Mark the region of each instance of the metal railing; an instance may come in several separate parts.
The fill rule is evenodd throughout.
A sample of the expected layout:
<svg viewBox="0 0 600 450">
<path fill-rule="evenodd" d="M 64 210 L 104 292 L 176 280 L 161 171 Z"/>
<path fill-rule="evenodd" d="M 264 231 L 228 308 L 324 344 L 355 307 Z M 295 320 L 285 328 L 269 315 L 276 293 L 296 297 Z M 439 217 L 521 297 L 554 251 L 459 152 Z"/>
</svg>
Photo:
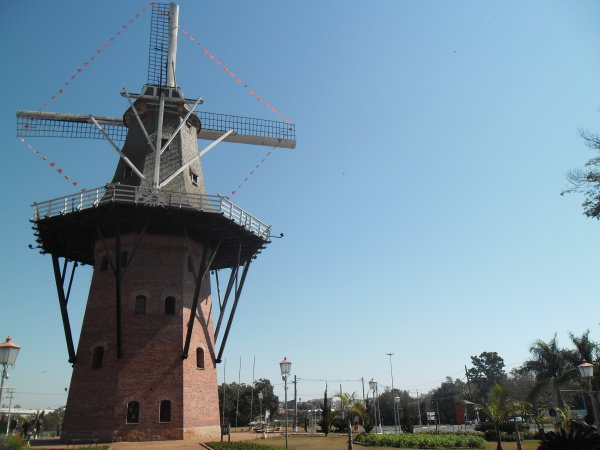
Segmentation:
<svg viewBox="0 0 600 450">
<path fill-rule="evenodd" d="M 265 240 L 267 240 L 272 228 L 220 195 L 206 195 L 182 192 L 156 190 L 143 186 L 128 186 L 116 184 L 107 184 L 107 185 L 75 194 L 33 204 L 34 212 L 33 220 L 37 222 L 42 219 L 68 214 L 113 203 L 184 209 L 219 214 Z"/>
</svg>

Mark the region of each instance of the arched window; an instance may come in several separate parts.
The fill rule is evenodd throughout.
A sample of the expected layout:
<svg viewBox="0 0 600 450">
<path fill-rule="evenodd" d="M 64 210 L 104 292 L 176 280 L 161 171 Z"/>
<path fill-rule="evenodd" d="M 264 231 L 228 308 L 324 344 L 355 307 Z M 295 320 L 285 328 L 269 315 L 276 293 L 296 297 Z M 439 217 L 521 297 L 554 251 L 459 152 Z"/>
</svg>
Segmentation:
<svg viewBox="0 0 600 450">
<path fill-rule="evenodd" d="M 101 259 L 100 268 L 101 271 L 106 271 L 108 268 L 108 259 L 106 255 L 103 255 Z"/>
<path fill-rule="evenodd" d="M 175 297 L 170 296 L 165 299 L 165 306 L 164 313 L 167 315 L 174 315 L 175 313 Z"/>
<path fill-rule="evenodd" d="M 127 408 L 127 412 L 126 423 L 130 424 L 134 424 L 139 423 L 139 402 L 137 401 L 132 401 L 128 403 Z"/>
<path fill-rule="evenodd" d="M 146 312 L 146 297 L 142 295 L 140 295 L 136 297 L 135 303 L 135 307 L 134 312 L 137 314 L 145 314 Z"/>
<path fill-rule="evenodd" d="M 159 417 L 159 422 L 171 422 L 171 401 L 167 400 L 162 400 L 160 404 Z"/>
<path fill-rule="evenodd" d="M 103 363 L 104 348 L 101 346 L 97 346 L 99 347 L 94 348 L 92 360 L 92 368 L 94 369 L 98 369 L 102 367 Z"/>
<path fill-rule="evenodd" d="M 196 350 L 197 364 L 197 368 L 202 369 L 206 368 L 205 367 L 204 355 L 204 351 L 202 348 L 198 347 Z"/>
</svg>

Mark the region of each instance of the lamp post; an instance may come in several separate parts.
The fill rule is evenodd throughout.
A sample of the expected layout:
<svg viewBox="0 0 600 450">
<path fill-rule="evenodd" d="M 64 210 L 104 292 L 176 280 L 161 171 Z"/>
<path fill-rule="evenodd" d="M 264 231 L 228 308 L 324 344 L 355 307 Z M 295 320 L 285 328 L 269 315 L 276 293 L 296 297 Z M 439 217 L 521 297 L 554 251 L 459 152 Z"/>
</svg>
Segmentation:
<svg viewBox="0 0 600 450">
<path fill-rule="evenodd" d="M 394 385 L 393 374 L 392 357 L 393 353 L 386 353 L 389 357 L 390 366 L 391 382 L 391 391 L 392 397 L 394 394 Z M 394 429 L 397 434 L 398 432 L 398 423 L 395 405 L 394 407 Z"/>
<path fill-rule="evenodd" d="M 262 407 L 263 393 L 261 390 L 258 394 L 259 404 L 259 412 L 261 424 L 261 429 L 264 429 L 264 424 L 262 414 Z"/>
<path fill-rule="evenodd" d="M 594 365 L 584 360 L 583 363 L 578 366 L 579 374 L 580 372 L 581 377 L 585 379 L 588 385 L 588 389 L 592 406 L 594 417 L 594 425 L 597 429 L 600 424 L 597 407 L 593 393 L 591 384 L 593 373 Z"/>
<path fill-rule="evenodd" d="M 2 371 L 0 375 L 0 404 L 1 404 L 4 382 L 8 377 L 8 366 L 12 366 L 16 363 L 17 356 L 21 347 L 13 343 L 11 337 L 7 337 L 5 342 L 2 344 L 0 344 L 0 365 L 2 365 Z"/>
<path fill-rule="evenodd" d="M 287 379 L 291 371 L 291 367 L 292 363 L 284 356 L 284 360 L 280 362 L 280 367 L 282 379 L 284 382 L 284 386 L 285 396 L 284 394 L 285 401 L 284 405 L 285 411 L 285 438 L 286 448 L 288 448 L 288 423 L 287 400 Z"/>
<path fill-rule="evenodd" d="M 398 427 L 396 428 L 399 428 L 401 422 L 400 417 L 400 398 L 399 396 L 395 396 L 394 399 L 394 410 L 395 418 L 397 413 L 398 421 L 397 419 Z M 398 429 L 395 431 L 398 432 Z"/>
<path fill-rule="evenodd" d="M 378 399 L 377 386 L 377 381 L 372 378 L 369 382 L 369 386 L 370 388 L 373 392 L 375 407 L 375 417 L 376 427 L 378 427 L 381 434 L 383 434 L 382 426 L 381 421 L 380 411 Z M 376 423 L 379 422 L 379 425 Z"/>
</svg>

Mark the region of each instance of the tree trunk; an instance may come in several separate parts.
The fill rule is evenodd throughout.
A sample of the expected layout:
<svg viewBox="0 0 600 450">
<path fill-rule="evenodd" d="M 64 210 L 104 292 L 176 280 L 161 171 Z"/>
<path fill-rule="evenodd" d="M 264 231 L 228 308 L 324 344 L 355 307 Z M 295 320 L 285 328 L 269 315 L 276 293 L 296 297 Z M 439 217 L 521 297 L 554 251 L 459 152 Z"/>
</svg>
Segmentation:
<svg viewBox="0 0 600 450">
<path fill-rule="evenodd" d="M 498 424 L 495 425 L 495 426 L 497 437 L 497 450 L 503 450 L 501 442 L 500 432 L 500 428 Z"/>
<path fill-rule="evenodd" d="M 348 450 L 353 450 L 352 428 L 352 423 L 350 418 L 351 416 L 350 412 L 348 412 Z"/>
<path fill-rule="evenodd" d="M 517 450 L 523 450 L 522 446 L 520 433 L 517 421 L 515 420 L 514 424 L 515 424 L 516 437 L 517 445 Z"/>
<path fill-rule="evenodd" d="M 558 382 L 553 382 L 553 385 L 555 397 L 557 404 L 557 405 L 560 409 L 564 409 L 565 406 L 564 403 L 561 392 L 560 391 L 560 386 L 556 383 Z"/>
</svg>

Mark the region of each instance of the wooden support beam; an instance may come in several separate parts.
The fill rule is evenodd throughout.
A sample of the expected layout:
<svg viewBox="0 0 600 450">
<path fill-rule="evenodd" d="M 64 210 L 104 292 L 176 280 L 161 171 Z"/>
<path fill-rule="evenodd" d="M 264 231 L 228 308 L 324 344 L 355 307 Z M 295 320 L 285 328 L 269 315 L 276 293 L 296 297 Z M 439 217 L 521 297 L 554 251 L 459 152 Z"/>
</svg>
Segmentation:
<svg viewBox="0 0 600 450">
<path fill-rule="evenodd" d="M 220 239 L 210 257 L 208 261 L 209 248 L 208 244 L 205 244 L 197 277 L 195 279 L 196 285 L 188 325 L 184 347 L 182 354 L 182 359 L 186 359 L 189 355 L 189 349 L 193 330 L 194 322 L 198 308 L 198 302 L 202 284 L 205 278 L 208 274 L 213 261 L 220 248 L 221 241 Z M 210 343 L 209 339 L 206 343 Z"/>
<path fill-rule="evenodd" d="M 74 274 L 76 269 L 78 265 L 77 261 L 75 261 L 72 267 L 72 269 L 69 281 L 67 292 L 65 298 L 65 303 L 68 304 L 69 299 L 73 281 L 74 279 Z"/>
<path fill-rule="evenodd" d="M 241 293 L 250 264 L 251 259 L 249 259 L 245 262 L 239 286 L 236 290 L 234 303 L 230 314 L 225 332 L 220 346 L 219 353 L 216 360 L 217 363 L 221 363 L 221 359 L 226 343 L 230 329 L 234 317 Z"/>
<path fill-rule="evenodd" d="M 195 279 L 195 284 L 196 284 L 190 313 L 190 317 L 188 323 L 186 337 L 182 354 L 182 359 L 187 359 L 189 351 L 195 316 L 195 312 L 197 308 L 198 301 L 201 288 L 204 277 L 203 275 L 205 271 L 207 255 L 208 251 L 208 246 L 205 246 L 203 252 L 200 263 L 197 277 Z"/>
<path fill-rule="evenodd" d="M 220 307 L 219 315 L 216 326 L 214 336 L 214 340 L 216 341 L 218 336 L 221 325 L 224 315 L 225 310 L 227 305 L 229 296 L 230 294 L 239 269 L 239 264 L 234 268 L 232 268 L 230 276 L 223 301 L 223 303 Z"/>
<path fill-rule="evenodd" d="M 216 342 L 224 315 L 230 293 L 233 286 L 233 282 L 237 280 L 237 276 L 239 269 L 241 257 L 241 243 L 240 241 L 238 248 L 237 263 L 235 267 L 236 268 L 232 268 L 222 305 L 220 304 L 219 318 L 218 319 L 214 334 L 214 341 Z"/>
<path fill-rule="evenodd" d="M 52 254 L 52 260 L 58 296 L 59 303 L 67 347 L 69 358 L 69 363 L 74 364 L 76 363 L 77 359 L 75 352 L 70 324 L 67 307 L 67 300 L 64 291 L 63 279 L 60 268 L 58 256 Z"/>
</svg>

